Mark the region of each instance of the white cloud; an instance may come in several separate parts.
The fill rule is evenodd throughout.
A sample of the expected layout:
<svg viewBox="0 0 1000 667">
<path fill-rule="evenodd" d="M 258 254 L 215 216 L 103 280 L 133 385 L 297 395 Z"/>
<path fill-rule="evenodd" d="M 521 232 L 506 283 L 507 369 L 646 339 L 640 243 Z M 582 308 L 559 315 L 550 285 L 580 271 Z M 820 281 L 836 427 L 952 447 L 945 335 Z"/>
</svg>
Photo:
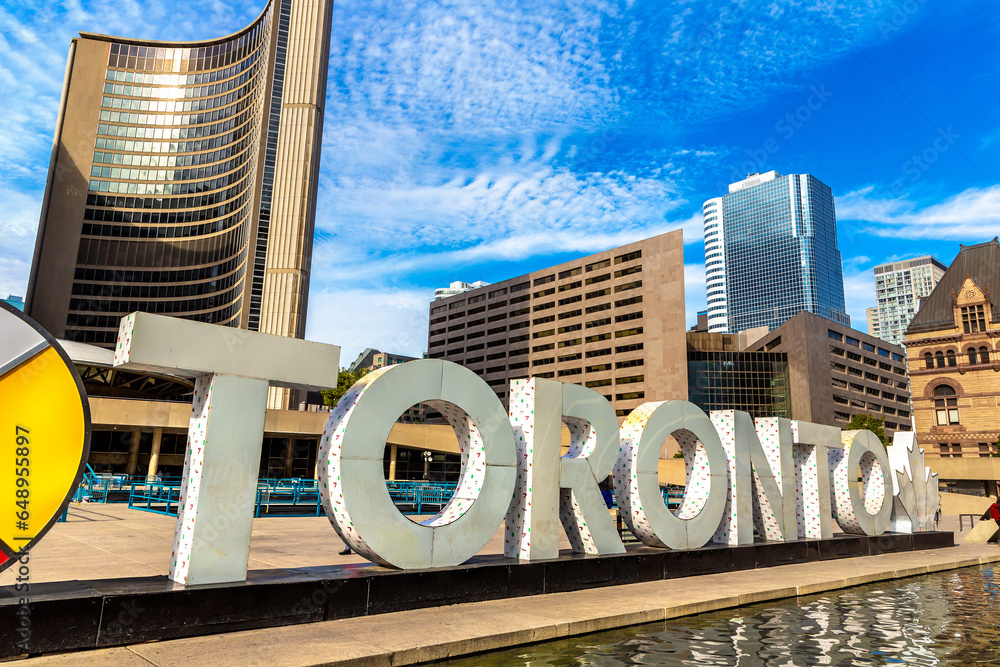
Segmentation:
<svg viewBox="0 0 1000 667">
<path fill-rule="evenodd" d="M 341 346 L 341 366 L 346 367 L 367 347 L 409 356 L 421 357 L 426 348 L 428 328 L 428 305 L 433 293 L 422 289 L 398 289 L 381 287 L 376 289 L 345 288 L 315 291 L 310 294 L 309 317 L 306 335 L 307 339 Z"/>
<path fill-rule="evenodd" d="M 840 220 L 845 221 L 845 229 L 850 233 L 865 233 L 883 237 L 916 239 L 955 240 L 967 243 L 980 242 L 996 236 L 1000 228 L 1000 184 L 982 188 L 971 188 L 931 205 L 920 206 L 913 201 L 902 197 L 881 197 L 875 194 L 874 186 L 865 187 L 837 199 L 837 213 Z M 852 221 L 866 223 L 862 225 L 851 224 Z"/>
</svg>

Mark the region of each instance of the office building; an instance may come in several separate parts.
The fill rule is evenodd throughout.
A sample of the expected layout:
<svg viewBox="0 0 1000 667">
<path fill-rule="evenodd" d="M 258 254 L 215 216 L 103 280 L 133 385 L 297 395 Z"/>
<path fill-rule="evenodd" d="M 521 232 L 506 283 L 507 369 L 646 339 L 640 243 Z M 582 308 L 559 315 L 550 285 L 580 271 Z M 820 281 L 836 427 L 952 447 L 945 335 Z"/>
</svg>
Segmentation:
<svg viewBox="0 0 1000 667">
<path fill-rule="evenodd" d="M 621 419 L 643 402 L 687 398 L 682 232 L 675 231 L 431 302 L 428 344 L 429 357 L 446 359 L 464 365 L 484 378 L 506 405 L 509 380 L 532 376 L 591 386 L 610 400 Z"/>
<path fill-rule="evenodd" d="M 774 329 L 801 311 L 813 313 L 837 323 L 850 326 L 850 318 L 846 313 L 841 259 L 838 247 L 834 203 L 830 188 L 811 175 L 800 174 L 784 175 L 773 171 L 752 176 L 731 185 L 726 196 L 705 202 L 706 281 L 710 332 L 736 332 L 763 326 Z"/>
<path fill-rule="evenodd" d="M 687 335 L 688 389 L 689 400 L 706 412 L 717 410 L 739 410 L 747 412 L 754 418 L 771 417 L 792 418 L 789 372 L 787 354 L 782 352 L 745 351 L 744 339 L 739 335 L 689 331 Z"/>
<path fill-rule="evenodd" d="M 471 283 L 459 281 L 454 281 L 446 288 L 436 288 L 434 294 L 434 300 L 438 300 L 466 292 L 472 290 L 481 288 L 489 285 L 489 283 L 478 281 Z"/>
<path fill-rule="evenodd" d="M 874 267 L 877 306 L 868 310 L 868 333 L 894 344 L 900 345 L 907 327 L 919 308 L 921 300 L 929 296 L 943 275 L 947 267 L 932 256 L 928 255 L 908 260 L 883 264 Z"/>
<path fill-rule="evenodd" d="M 1000 303 L 995 292 L 1000 283 L 1000 245 L 995 237 L 991 242 L 961 247 L 959 253 L 909 324 L 904 339 L 912 379 L 914 412 L 917 438 L 930 456 L 953 457 L 988 457 L 999 453 L 996 444 L 1000 435 Z"/>
<path fill-rule="evenodd" d="M 304 335 L 333 0 L 270 0 L 253 24 L 226 37 L 198 42 L 157 42 L 85 33 L 71 42 L 27 297 L 27 312 L 56 337 L 108 347 L 115 345 L 120 317 L 134 311 L 145 311 L 284 336 L 300 337 Z"/>
<path fill-rule="evenodd" d="M 904 349 L 809 312 L 800 312 L 785 323 L 750 345 L 748 349 L 766 352 L 784 352 L 787 356 L 792 418 L 844 428 L 855 414 L 868 414 L 885 419 L 885 433 L 890 436 L 897 431 L 911 431 L 910 398 Z"/>
<path fill-rule="evenodd" d="M 353 372 L 366 368 L 373 370 L 384 367 L 412 361 L 415 357 L 383 352 L 372 348 L 366 348 L 347 368 L 348 371 Z"/>
<path fill-rule="evenodd" d="M 19 310 L 24 311 L 24 300 L 22 297 L 14 295 L 9 295 L 7 299 L 3 299 L 4 302 L 13 307 Z"/>
</svg>

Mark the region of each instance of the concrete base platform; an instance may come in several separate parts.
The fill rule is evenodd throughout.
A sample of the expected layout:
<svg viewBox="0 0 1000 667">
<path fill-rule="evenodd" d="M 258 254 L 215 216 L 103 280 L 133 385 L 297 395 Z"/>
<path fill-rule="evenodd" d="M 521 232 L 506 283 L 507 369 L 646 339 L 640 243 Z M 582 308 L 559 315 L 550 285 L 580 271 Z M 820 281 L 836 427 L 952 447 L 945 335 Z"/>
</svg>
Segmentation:
<svg viewBox="0 0 1000 667">
<path fill-rule="evenodd" d="M 994 546 L 965 545 L 957 547 L 777 566 L 769 569 L 695 576 L 682 579 L 542 595 L 526 599 L 496 600 L 332 621 L 230 633 L 35 658 L 19 663 L 30 667 L 91 665 L 96 664 L 132 666 L 167 665 L 229 666 L 234 665 L 406 665 L 583 634 L 783 598 L 814 594 L 863 584 L 1000 561 L 1000 549 Z"/>
<path fill-rule="evenodd" d="M 753 570 L 794 563 L 816 563 L 859 556 L 953 547 L 953 534 L 948 531 L 871 537 L 842 535 L 831 539 L 759 543 L 735 547 L 713 546 L 688 550 L 667 550 L 633 545 L 625 555 L 583 556 L 566 551 L 557 559 L 524 563 L 498 555 L 480 555 L 460 567 L 401 572 L 369 564 L 250 571 L 246 583 L 182 587 L 161 576 L 40 583 L 31 585 L 29 654 L 39 654 L 114 646 L 253 629 L 311 623 L 474 602 L 507 599 L 689 577 L 702 574 Z M 13 636 L 23 616 L 22 594 L 7 586 L 0 588 L 0 630 Z M 18 646 L 0 644 L 0 657 L 12 657 L 22 652 Z"/>
</svg>

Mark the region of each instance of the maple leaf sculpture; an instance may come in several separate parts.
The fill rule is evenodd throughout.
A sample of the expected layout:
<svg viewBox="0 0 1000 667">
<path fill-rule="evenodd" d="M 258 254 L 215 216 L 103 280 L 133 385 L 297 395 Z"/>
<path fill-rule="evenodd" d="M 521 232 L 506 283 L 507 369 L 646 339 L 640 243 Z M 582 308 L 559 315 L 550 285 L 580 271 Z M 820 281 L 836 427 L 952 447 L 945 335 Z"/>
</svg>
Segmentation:
<svg viewBox="0 0 1000 667">
<path fill-rule="evenodd" d="M 932 473 L 929 467 L 925 467 L 924 451 L 917 446 L 913 432 L 896 432 L 894 436 L 893 444 L 887 448 L 893 480 L 893 505 L 890 527 L 893 532 L 908 533 L 928 531 L 934 530 L 934 518 L 940 506 L 940 496 L 938 488 L 938 473 Z"/>
</svg>

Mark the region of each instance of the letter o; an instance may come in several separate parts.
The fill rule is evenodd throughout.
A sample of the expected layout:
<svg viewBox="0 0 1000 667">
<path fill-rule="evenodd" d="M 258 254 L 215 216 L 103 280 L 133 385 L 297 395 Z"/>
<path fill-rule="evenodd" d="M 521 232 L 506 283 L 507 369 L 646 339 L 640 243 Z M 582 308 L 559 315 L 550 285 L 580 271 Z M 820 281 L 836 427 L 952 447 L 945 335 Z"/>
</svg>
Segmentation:
<svg viewBox="0 0 1000 667">
<path fill-rule="evenodd" d="M 705 545 L 715 533 L 724 514 L 728 484 L 728 471 L 726 455 L 717 431 L 707 415 L 695 405 L 686 401 L 675 400 L 666 402 L 652 402 L 641 405 L 632 412 L 622 425 L 619 457 L 614 470 L 615 493 L 619 509 L 628 527 L 644 544 L 674 549 L 697 548 Z M 664 441 L 673 434 L 683 449 L 687 473 L 687 481 L 684 500 L 676 513 L 670 511 L 663 500 L 658 481 L 658 461 Z"/>
<path fill-rule="evenodd" d="M 483 380 L 464 367 L 441 360 L 418 360 L 373 371 L 352 386 L 336 405 L 324 429 L 319 454 L 320 490 L 327 516 L 341 538 L 362 556 L 384 565 L 404 569 L 456 566 L 471 558 L 492 538 L 504 517 L 513 492 L 516 473 L 515 444 L 507 413 L 496 395 Z M 441 412 L 456 431 L 462 458 L 461 476 L 453 497 L 437 515 L 417 525 L 397 510 L 386 486 L 383 470 L 384 446 L 399 415 L 416 403 L 424 403 Z"/>
<path fill-rule="evenodd" d="M 831 490 L 834 517 L 845 533 L 879 536 L 889 528 L 892 508 L 892 491 L 891 470 L 887 453 L 880 440 L 870 430 L 842 431 L 843 449 L 828 449 L 830 469 L 833 486 Z M 857 472 L 860 467 L 863 491 L 858 489 Z"/>
</svg>

